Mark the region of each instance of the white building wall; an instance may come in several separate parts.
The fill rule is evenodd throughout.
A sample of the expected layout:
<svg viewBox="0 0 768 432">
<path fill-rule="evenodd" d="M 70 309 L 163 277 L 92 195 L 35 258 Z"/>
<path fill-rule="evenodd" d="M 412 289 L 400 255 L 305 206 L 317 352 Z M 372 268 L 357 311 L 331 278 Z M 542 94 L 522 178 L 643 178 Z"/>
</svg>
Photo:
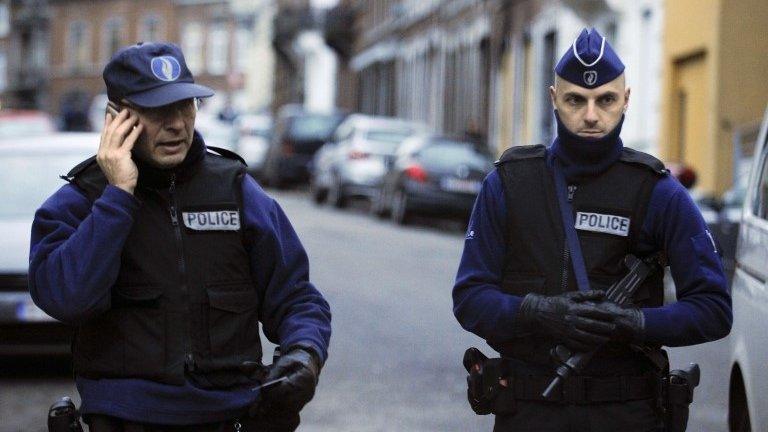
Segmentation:
<svg viewBox="0 0 768 432">
<path fill-rule="evenodd" d="M 245 82 L 243 91 L 233 94 L 233 105 L 238 109 L 246 111 L 256 111 L 268 109 L 272 103 L 275 62 L 274 51 L 272 45 L 273 23 L 277 8 L 274 0 L 231 0 L 232 11 L 236 14 L 253 14 L 255 18 L 251 29 L 251 41 L 240 51 L 235 45 L 235 56 L 242 56 L 233 63 L 242 67 Z"/>
</svg>

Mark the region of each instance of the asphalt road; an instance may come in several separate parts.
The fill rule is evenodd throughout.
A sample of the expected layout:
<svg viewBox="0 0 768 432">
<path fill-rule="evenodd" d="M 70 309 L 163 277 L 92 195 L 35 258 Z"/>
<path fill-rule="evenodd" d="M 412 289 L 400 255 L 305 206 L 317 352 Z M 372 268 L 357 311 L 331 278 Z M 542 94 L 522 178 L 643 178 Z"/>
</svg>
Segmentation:
<svg viewBox="0 0 768 432">
<path fill-rule="evenodd" d="M 273 193 L 286 211 L 309 254 L 312 280 L 324 294 L 332 306 L 334 330 L 329 357 L 316 396 L 303 413 L 301 431 L 490 431 L 492 418 L 475 416 L 466 403 L 465 375 L 461 362 L 464 349 L 470 345 L 485 346 L 482 341 L 462 330 L 452 315 L 451 289 L 463 242 L 462 227 L 443 223 L 440 229 L 429 227 L 434 224 L 426 220 L 421 226 L 403 228 L 368 216 L 361 208 L 345 211 L 314 207 L 302 192 Z M 45 431 L 45 416 L 49 405 L 62 395 L 77 395 L 67 366 L 49 362 L 22 362 L 2 363 L 0 370 L 0 431 Z M 264 350 L 268 362 L 273 350 L 269 347 Z"/>
<path fill-rule="evenodd" d="M 465 374 L 460 362 L 465 347 L 476 345 L 491 354 L 484 342 L 462 330 L 452 315 L 450 293 L 463 242 L 462 228 L 458 226 L 425 220 L 416 226 L 403 228 L 369 217 L 362 208 L 345 211 L 313 206 L 303 192 L 272 192 L 292 221 L 309 254 L 312 280 L 326 296 L 332 306 L 334 330 L 328 362 L 323 372 L 316 396 L 303 413 L 301 431 L 410 431 L 492 431 L 492 418 L 475 416 L 466 403 Z M 76 394 L 67 363 L 55 362 L 23 362 L 2 363 L 0 370 L 0 431 L 45 431 L 45 416 L 48 406 L 60 396 Z M 709 391 L 698 392 L 690 431 L 717 431 L 724 418 L 718 407 L 722 398 Z M 673 365 L 679 366 L 712 350 L 715 346 L 673 352 Z M 716 387 L 707 381 L 706 369 L 704 387 Z M 265 357 L 271 356 L 271 348 L 266 348 Z"/>
</svg>

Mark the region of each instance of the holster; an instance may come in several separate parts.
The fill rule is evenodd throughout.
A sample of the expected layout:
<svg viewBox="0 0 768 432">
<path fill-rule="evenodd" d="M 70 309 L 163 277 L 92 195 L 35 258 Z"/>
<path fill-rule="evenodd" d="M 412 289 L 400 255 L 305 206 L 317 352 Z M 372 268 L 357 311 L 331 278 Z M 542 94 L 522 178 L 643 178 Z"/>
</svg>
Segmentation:
<svg viewBox="0 0 768 432">
<path fill-rule="evenodd" d="M 468 401 L 474 412 L 479 415 L 496 414 L 511 414 L 515 412 L 515 400 L 512 393 L 502 391 L 501 378 L 508 379 L 508 385 L 512 385 L 502 357 L 490 359 L 475 347 L 470 347 L 464 354 L 463 364 L 468 373 L 467 381 L 468 387 Z"/>
<path fill-rule="evenodd" d="M 685 432 L 689 416 L 689 406 L 693 400 L 695 387 L 698 386 L 700 379 L 700 370 L 698 364 L 691 363 L 688 368 L 680 370 L 674 370 L 664 377 L 663 384 L 664 421 L 667 432 Z"/>
</svg>

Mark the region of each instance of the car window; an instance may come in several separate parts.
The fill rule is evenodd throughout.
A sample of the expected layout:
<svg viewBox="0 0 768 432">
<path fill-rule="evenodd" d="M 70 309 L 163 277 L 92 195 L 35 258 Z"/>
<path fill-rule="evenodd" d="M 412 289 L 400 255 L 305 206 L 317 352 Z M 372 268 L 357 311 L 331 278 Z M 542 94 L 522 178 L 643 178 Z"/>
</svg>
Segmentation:
<svg viewBox="0 0 768 432">
<path fill-rule="evenodd" d="M 768 219 L 768 147 L 762 152 L 761 159 L 762 166 L 759 172 L 759 178 L 757 184 L 755 208 L 757 216 L 764 219 Z"/>
<path fill-rule="evenodd" d="M 446 141 L 437 141 L 420 150 L 418 153 L 419 158 L 427 160 L 436 165 L 448 167 L 460 163 L 468 163 L 477 166 L 484 166 L 487 162 L 487 158 L 483 155 L 475 150 L 472 144 Z"/>
<path fill-rule="evenodd" d="M 291 123 L 290 132 L 291 137 L 296 140 L 324 140 L 329 138 L 335 129 L 338 123 L 339 118 L 335 116 L 315 115 L 306 115 L 304 116 L 295 117 Z"/>
<path fill-rule="evenodd" d="M 66 183 L 57 176 L 65 174 L 73 167 L 86 158 L 82 155 L 63 154 L 52 154 L 42 155 L 36 154 L 34 155 L 0 155 L 0 164 L 3 168 L 0 172 L 0 182 L 3 186 L 3 198 L 0 202 L 0 219 L 23 218 L 32 218 L 34 213 L 50 195 Z"/>
</svg>

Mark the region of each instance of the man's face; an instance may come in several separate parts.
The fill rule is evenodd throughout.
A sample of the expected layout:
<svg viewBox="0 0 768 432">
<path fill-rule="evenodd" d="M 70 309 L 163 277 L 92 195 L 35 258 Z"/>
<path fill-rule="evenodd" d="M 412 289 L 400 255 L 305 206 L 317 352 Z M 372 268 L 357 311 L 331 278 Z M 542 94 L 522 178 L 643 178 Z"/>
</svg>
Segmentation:
<svg viewBox="0 0 768 432">
<path fill-rule="evenodd" d="M 555 85 L 550 87 L 550 94 L 553 106 L 557 109 L 561 120 L 568 130 L 579 136 L 587 138 L 601 138 L 614 129 L 618 124 L 629 103 L 630 89 L 625 87 L 625 78 L 623 74 L 615 79 L 599 87 L 592 89 L 581 87 L 558 77 L 555 80 Z"/>
<path fill-rule="evenodd" d="M 171 104 L 153 108 L 143 108 L 124 103 L 131 111 L 138 114 L 140 123 L 144 125 L 144 130 L 134 146 L 134 152 L 138 157 L 152 165 L 162 169 L 172 168 L 180 164 L 184 159 L 192 143 L 196 111 L 194 99 L 186 99 Z"/>
</svg>

